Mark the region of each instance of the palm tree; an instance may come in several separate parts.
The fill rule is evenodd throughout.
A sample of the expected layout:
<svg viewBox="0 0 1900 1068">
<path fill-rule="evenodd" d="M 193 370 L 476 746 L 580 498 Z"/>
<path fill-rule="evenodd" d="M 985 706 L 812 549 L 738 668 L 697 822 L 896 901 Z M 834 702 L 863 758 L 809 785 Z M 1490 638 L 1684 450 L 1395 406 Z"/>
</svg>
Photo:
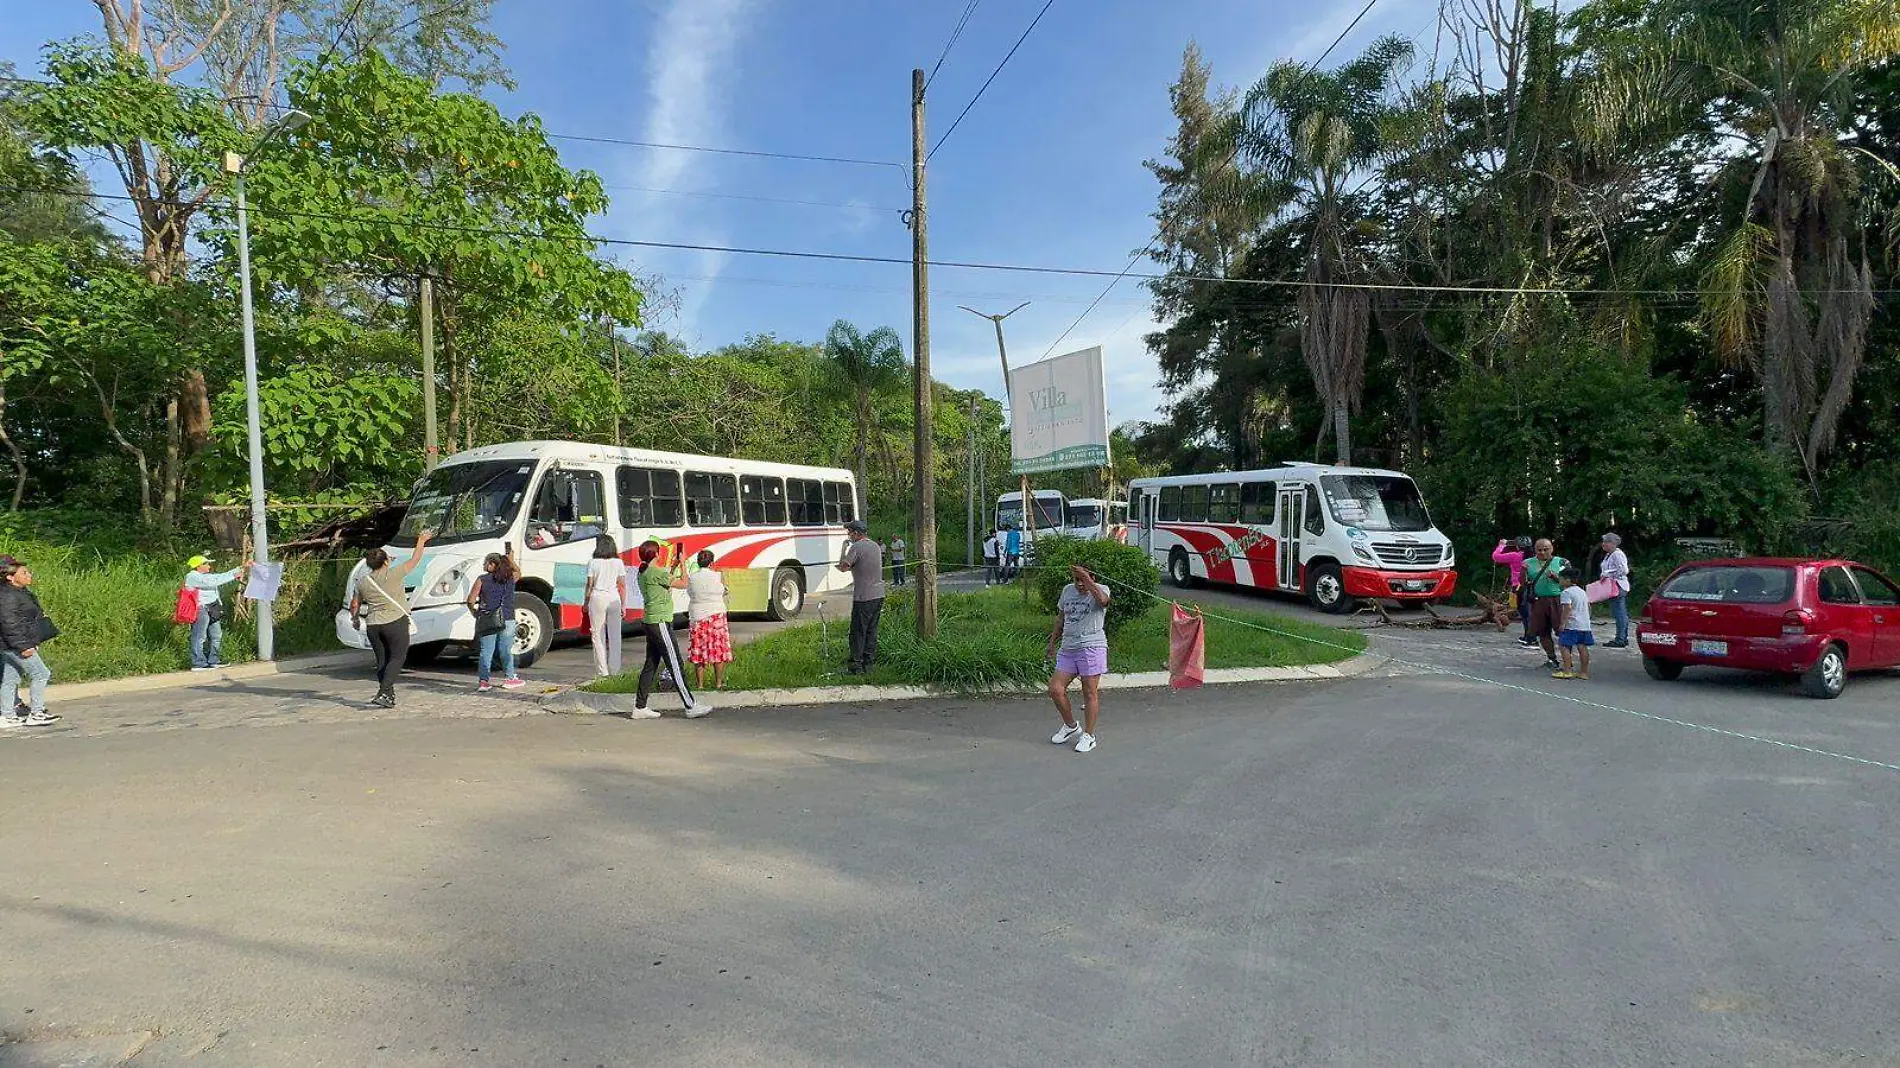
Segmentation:
<svg viewBox="0 0 1900 1068">
<path fill-rule="evenodd" d="M 1753 371 L 1762 385 L 1765 441 L 1772 447 L 1799 456 L 1812 478 L 1822 456 L 1831 448 L 1864 354 L 1874 304 L 1868 251 L 1860 240 L 1876 208 L 1876 186 L 1900 180 L 1894 165 L 1855 144 L 1856 101 L 1862 76 L 1900 53 L 1900 8 L 1866 0 L 1665 0 L 1623 34 L 1605 38 L 1591 124 L 1603 145 L 1635 137 L 1670 142 L 1687 130 L 1709 131 L 1709 166 L 1728 211 L 1718 225 L 1702 294 L 1702 320 L 1721 356 Z"/>
<path fill-rule="evenodd" d="M 858 514 L 861 519 L 867 514 L 867 462 L 877 421 L 877 397 L 904 384 L 907 365 L 901 337 L 887 325 L 865 333 L 843 319 L 834 322 L 827 335 L 825 353 L 840 391 L 848 397 L 853 407 L 855 432 L 854 467 L 858 492 Z"/>
<path fill-rule="evenodd" d="M 1278 62 L 1246 95 L 1224 134 L 1210 148 L 1242 162 L 1234 194 L 1250 207 L 1269 232 L 1280 229 L 1303 250 L 1304 262 L 1298 300 L 1302 354 L 1325 406 L 1318 439 L 1333 431 L 1338 463 L 1351 463 L 1350 419 L 1363 390 L 1370 312 L 1369 290 L 1355 286 L 1369 275 L 1368 202 L 1361 192 L 1365 173 L 1384 153 L 1386 129 L 1397 111 L 1392 99 L 1397 75 L 1411 61 L 1413 46 L 1402 38 L 1390 35 L 1373 43 L 1361 57 L 1331 71 L 1291 61 Z"/>
</svg>

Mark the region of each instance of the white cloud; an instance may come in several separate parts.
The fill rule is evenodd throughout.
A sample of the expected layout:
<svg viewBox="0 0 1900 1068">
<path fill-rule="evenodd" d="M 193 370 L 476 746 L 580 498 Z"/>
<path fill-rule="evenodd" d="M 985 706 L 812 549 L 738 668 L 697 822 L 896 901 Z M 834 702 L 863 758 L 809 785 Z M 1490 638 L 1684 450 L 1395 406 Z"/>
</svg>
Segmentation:
<svg viewBox="0 0 1900 1068">
<path fill-rule="evenodd" d="M 667 0 L 653 25 L 647 59 L 646 120 L 639 139 L 666 144 L 718 144 L 724 141 L 725 90 L 730 84 L 730 56 L 749 27 L 756 0 Z M 645 193 L 621 230 L 646 235 L 686 232 L 681 222 L 691 220 L 690 230 L 708 243 L 718 243 L 716 208 Z M 690 152 L 641 149 L 631 158 L 631 184 L 656 189 L 680 189 L 706 185 L 712 157 Z M 675 261 L 678 272 L 708 279 L 682 288 L 677 330 L 688 335 L 696 334 L 699 311 L 729 257 L 722 253 L 700 252 Z"/>
</svg>

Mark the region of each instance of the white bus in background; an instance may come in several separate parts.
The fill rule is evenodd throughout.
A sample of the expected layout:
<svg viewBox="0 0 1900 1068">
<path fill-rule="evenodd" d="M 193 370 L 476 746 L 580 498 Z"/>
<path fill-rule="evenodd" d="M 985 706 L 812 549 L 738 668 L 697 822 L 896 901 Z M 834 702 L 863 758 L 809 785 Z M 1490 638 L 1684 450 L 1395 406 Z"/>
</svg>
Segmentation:
<svg viewBox="0 0 1900 1068">
<path fill-rule="evenodd" d="M 1396 471 L 1286 462 L 1264 470 L 1137 479 L 1128 486 L 1136 517 L 1135 538 L 1157 566 L 1182 587 L 1203 581 L 1301 594 L 1320 610 L 1337 613 L 1352 611 L 1358 598 L 1440 602 L 1455 592 L 1455 560 L 1450 540 L 1435 528 L 1413 480 Z"/>
<path fill-rule="evenodd" d="M 1031 490 L 1034 503 L 1033 528 L 1025 524 L 1021 492 L 1004 493 L 997 498 L 995 513 L 997 529 L 1013 528 L 1035 533 L 1061 534 L 1066 526 L 1067 500 L 1063 493 L 1056 490 Z"/>
<path fill-rule="evenodd" d="M 1067 501 L 1065 532 L 1068 536 L 1086 540 L 1109 540 L 1119 542 L 1126 542 L 1129 507 L 1126 501 L 1080 498 Z"/>
<path fill-rule="evenodd" d="M 688 557 L 710 548 L 727 583 L 733 612 L 760 612 L 780 621 L 799 614 L 808 594 L 841 588 L 849 579 L 830 565 L 840 557 L 845 538 L 844 523 L 856 518 L 854 475 L 845 470 L 554 441 L 525 441 L 486 446 L 453 455 L 418 481 L 398 534 L 385 548 L 397 562 L 407 558 L 420 530 L 436 531 L 419 566 L 405 580 L 412 620 L 412 658 L 429 659 L 451 643 L 473 644 L 475 619 L 465 604 L 487 554 L 514 551 L 521 573 L 517 591 L 517 655 L 529 662 L 546 651 L 556 634 L 583 634 L 586 627 L 583 598 L 587 566 L 600 533 L 612 535 L 623 559 L 636 568 L 638 546 L 652 537 L 674 544 Z M 686 592 L 677 589 L 669 618 L 685 610 Z M 364 571 L 360 562 L 349 580 L 351 589 Z M 642 610 L 629 607 L 627 620 L 641 619 Z"/>
</svg>

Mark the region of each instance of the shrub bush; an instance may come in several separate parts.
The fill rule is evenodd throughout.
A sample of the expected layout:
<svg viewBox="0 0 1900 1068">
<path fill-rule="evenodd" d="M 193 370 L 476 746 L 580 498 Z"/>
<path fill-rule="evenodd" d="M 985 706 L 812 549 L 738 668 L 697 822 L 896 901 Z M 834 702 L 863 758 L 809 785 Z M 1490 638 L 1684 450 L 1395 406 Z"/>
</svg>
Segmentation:
<svg viewBox="0 0 1900 1068">
<path fill-rule="evenodd" d="M 1138 547 L 1104 540 L 1088 540 L 1057 536 L 1041 536 L 1036 539 L 1036 570 L 1032 573 L 1038 595 L 1046 610 L 1054 611 L 1062 590 L 1070 581 L 1070 567 L 1080 564 L 1110 587 L 1112 596 L 1107 613 L 1106 626 L 1111 632 L 1149 612 L 1158 602 L 1150 595 L 1157 589 L 1160 575 L 1148 558 L 1148 554 Z"/>
</svg>

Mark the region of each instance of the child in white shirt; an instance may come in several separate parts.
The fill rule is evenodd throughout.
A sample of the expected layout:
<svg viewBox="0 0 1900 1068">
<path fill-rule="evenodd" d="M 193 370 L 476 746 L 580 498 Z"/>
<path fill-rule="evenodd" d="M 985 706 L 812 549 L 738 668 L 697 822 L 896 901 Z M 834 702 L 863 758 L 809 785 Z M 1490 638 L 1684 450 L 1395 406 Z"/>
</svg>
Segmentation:
<svg viewBox="0 0 1900 1068">
<path fill-rule="evenodd" d="M 1579 575 L 1573 570 L 1567 568 L 1558 575 L 1561 592 L 1562 622 L 1557 641 L 1561 651 L 1562 662 L 1560 669 L 1552 674 L 1553 679 L 1575 679 L 1587 681 L 1589 677 L 1590 649 L 1594 642 L 1587 591 L 1579 584 Z M 1577 668 L 1573 671 L 1573 650 L 1578 663 Z"/>
</svg>

